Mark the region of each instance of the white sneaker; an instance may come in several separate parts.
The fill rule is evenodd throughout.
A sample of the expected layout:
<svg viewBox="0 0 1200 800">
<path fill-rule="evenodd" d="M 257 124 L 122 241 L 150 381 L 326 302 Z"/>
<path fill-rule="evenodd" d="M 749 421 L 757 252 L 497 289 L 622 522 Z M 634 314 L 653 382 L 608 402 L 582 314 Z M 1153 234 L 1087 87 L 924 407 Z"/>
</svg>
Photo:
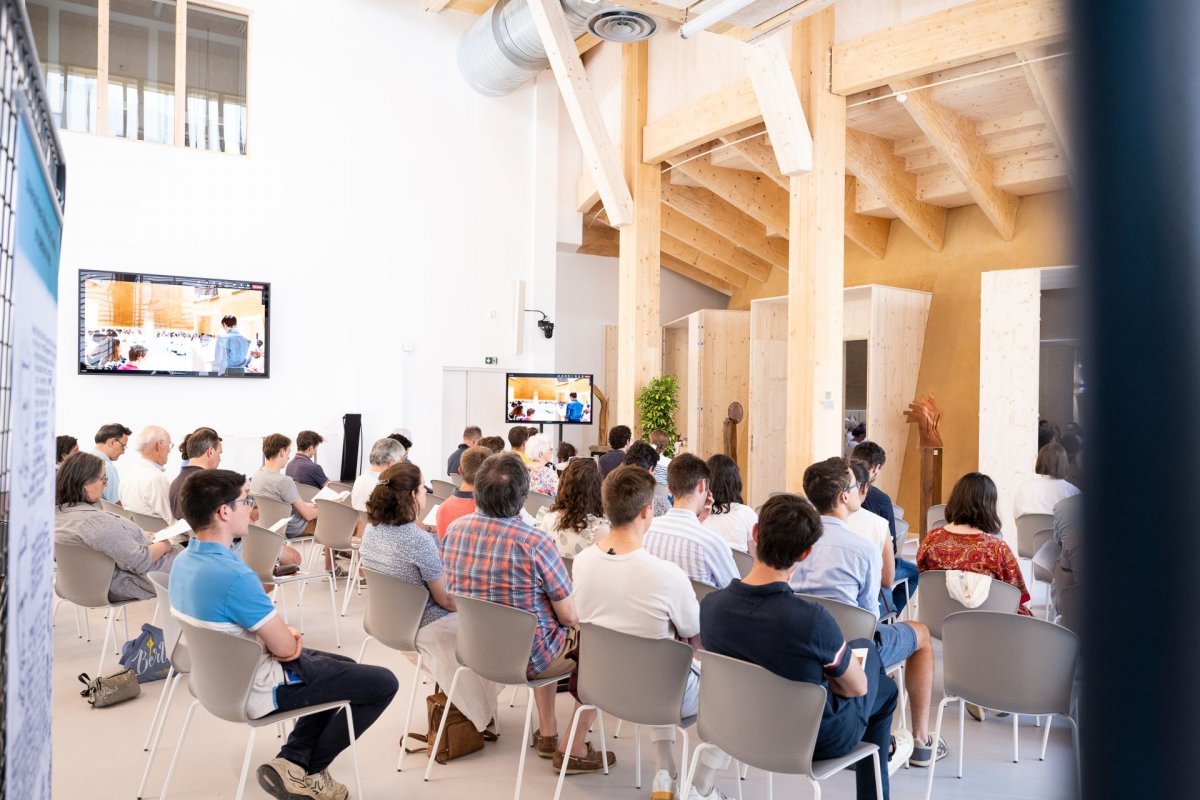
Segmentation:
<svg viewBox="0 0 1200 800">
<path fill-rule="evenodd" d="M 887 770 L 890 777 L 912 756 L 914 746 L 914 740 L 911 732 L 903 729 L 892 730 L 892 737 L 894 744 L 894 751 L 888 758 Z"/>
<path fill-rule="evenodd" d="M 653 776 L 651 796 L 652 800 L 677 800 L 678 786 L 677 778 L 672 777 L 666 769 L 658 769 Z"/>
<path fill-rule="evenodd" d="M 729 796 L 720 791 L 714 786 L 709 794 L 705 795 L 700 794 L 696 787 L 692 786 L 689 791 L 688 800 L 730 800 Z"/>
</svg>

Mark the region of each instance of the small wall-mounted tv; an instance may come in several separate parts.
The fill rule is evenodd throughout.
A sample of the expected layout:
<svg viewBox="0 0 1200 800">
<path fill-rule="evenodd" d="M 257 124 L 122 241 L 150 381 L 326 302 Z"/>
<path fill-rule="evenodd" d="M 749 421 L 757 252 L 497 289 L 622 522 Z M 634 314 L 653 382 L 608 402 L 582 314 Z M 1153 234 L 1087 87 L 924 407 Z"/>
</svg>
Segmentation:
<svg viewBox="0 0 1200 800">
<path fill-rule="evenodd" d="M 530 422 L 537 423 L 592 424 L 593 394 L 593 376 L 588 374 L 519 373 L 507 373 L 506 390 L 506 422 L 511 423 Z"/>
<path fill-rule="evenodd" d="M 78 374 L 187 376 L 265 379 L 270 375 L 270 340 L 269 335 L 270 283 L 256 281 L 232 280 L 90 270 L 79 271 L 79 329 Z"/>
</svg>

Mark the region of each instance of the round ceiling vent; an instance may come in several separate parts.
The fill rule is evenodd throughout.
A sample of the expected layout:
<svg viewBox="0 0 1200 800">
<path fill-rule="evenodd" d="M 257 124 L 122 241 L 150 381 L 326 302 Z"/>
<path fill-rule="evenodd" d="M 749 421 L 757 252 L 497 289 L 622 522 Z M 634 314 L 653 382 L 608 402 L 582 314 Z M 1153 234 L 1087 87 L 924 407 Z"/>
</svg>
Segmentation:
<svg viewBox="0 0 1200 800">
<path fill-rule="evenodd" d="M 603 40 L 620 43 L 636 42 L 651 37 L 657 31 L 657 21 L 652 17 L 642 12 L 620 8 L 600 12 L 589 19 L 588 28 L 591 33 Z"/>
</svg>

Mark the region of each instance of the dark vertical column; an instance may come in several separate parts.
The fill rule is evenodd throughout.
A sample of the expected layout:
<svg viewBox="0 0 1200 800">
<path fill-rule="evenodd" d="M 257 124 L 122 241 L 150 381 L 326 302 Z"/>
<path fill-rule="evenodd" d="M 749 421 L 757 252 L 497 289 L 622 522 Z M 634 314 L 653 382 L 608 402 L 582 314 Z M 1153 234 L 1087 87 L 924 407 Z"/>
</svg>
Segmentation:
<svg viewBox="0 0 1200 800">
<path fill-rule="evenodd" d="M 1195 798 L 1200 792 L 1200 631 L 1195 617 L 1200 570 L 1200 316 L 1200 5 L 1190 0 L 1077 0 L 1073 3 L 1076 133 L 1081 154 L 1077 191 L 1080 205 L 1079 256 L 1088 285 L 1090 343 L 1084 363 L 1088 400 L 1085 494 L 1088 498 L 1084 717 L 1084 798 Z"/>
</svg>

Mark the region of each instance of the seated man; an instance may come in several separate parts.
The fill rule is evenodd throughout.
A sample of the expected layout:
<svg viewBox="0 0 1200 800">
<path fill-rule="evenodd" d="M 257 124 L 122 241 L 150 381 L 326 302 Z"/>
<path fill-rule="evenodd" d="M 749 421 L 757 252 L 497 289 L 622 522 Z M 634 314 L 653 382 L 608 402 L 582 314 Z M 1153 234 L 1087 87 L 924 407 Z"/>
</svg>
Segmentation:
<svg viewBox="0 0 1200 800">
<path fill-rule="evenodd" d="M 847 527 L 881 552 L 881 584 L 879 617 L 885 617 L 893 614 L 891 590 L 895 579 L 895 556 L 891 538 L 886 520 L 861 506 L 861 502 L 867 495 L 870 484 L 869 470 L 864 462 L 855 460 L 849 462 L 858 486 L 857 490 L 860 507 L 849 514 L 846 521 Z"/>
<path fill-rule="evenodd" d="M 314 431 L 304 430 L 299 433 L 296 440 L 296 455 L 287 465 L 284 473 L 298 483 L 311 486 L 319 490 L 325 487 L 329 480 L 321 466 L 315 462 L 318 447 L 324 440 L 322 436 Z"/>
<path fill-rule="evenodd" d="M 230 550 L 234 538 L 246 534 L 254 499 L 248 496 L 243 475 L 226 470 L 211 469 L 194 474 L 181 489 L 182 510 L 193 531 L 193 544 L 173 562 L 169 592 L 171 613 L 186 623 L 261 642 L 264 649 L 246 706 L 246 715 L 255 719 L 274 712 L 329 702 L 349 701 L 356 736 L 361 736 L 389 705 L 399 685 L 391 669 L 359 664 L 346 657 L 304 648 L 301 634 L 284 623 L 252 570 Z M 345 800 L 348 790 L 328 773 L 328 766 L 349 744 L 347 724 L 342 712 L 327 711 L 299 718 L 276 758 L 258 767 L 258 784 L 277 800 L 301 798 Z"/>
<path fill-rule="evenodd" d="M 493 454 L 488 448 L 476 445 L 463 452 L 458 465 L 463 482 L 451 495 L 439 504 L 436 516 L 436 528 L 438 539 L 443 539 L 451 523 L 460 518 L 476 511 L 476 505 L 474 497 L 474 483 L 480 467 L 485 460 Z"/>
<path fill-rule="evenodd" d="M 668 487 L 674 499 L 674 507 L 663 515 L 655 518 L 645 537 L 645 547 L 651 554 L 680 566 L 691 580 L 722 588 L 727 585 L 739 575 L 729 547 L 717 532 L 703 525 L 701 515 L 706 518 L 711 507 L 712 496 L 708 489 L 710 473 L 706 463 L 694 454 L 685 453 L 672 460 L 668 473 Z"/>
<path fill-rule="evenodd" d="M 684 573 L 675 565 L 650 554 L 643 546 L 644 535 L 653 520 L 654 479 L 649 470 L 627 464 L 613 471 L 602 486 L 604 512 L 611 526 L 609 534 L 575 556 L 573 576 L 580 620 L 633 635 L 657 639 L 678 637 L 699 648 L 699 607 L 692 586 Z M 678 773 L 672 751 L 677 732 L 673 725 L 651 727 L 650 738 L 656 749 L 656 761 L 651 800 L 672 800 L 677 796 Z M 694 666 L 685 689 L 681 717 L 693 716 L 698 708 L 699 670 Z"/>
<path fill-rule="evenodd" d="M 895 582 L 908 580 L 907 589 L 902 585 L 898 585 L 893 589 L 891 608 L 898 615 L 905 606 L 908 598 L 916 591 L 919 580 L 919 571 L 915 562 L 904 560 L 898 555 L 903 544 L 898 538 L 892 499 L 875 484 L 882 468 L 886 461 L 886 453 L 877 443 L 865 441 L 855 447 L 852 458 L 856 460 L 864 461 L 870 470 L 870 485 L 863 507 L 887 521 L 895 555 Z"/>
<path fill-rule="evenodd" d="M 602 479 L 615 469 L 624 463 L 626 449 L 632 436 L 632 431 L 628 426 L 618 425 L 611 428 L 608 435 L 608 440 L 611 450 L 600 456 L 598 461 Z"/>
<path fill-rule="evenodd" d="M 531 612 L 538 620 L 527 672 L 529 678 L 565 674 L 575 669 L 578 643 L 578 622 L 570 580 L 552 536 L 530 526 L 518 517 L 529 489 L 529 471 L 515 454 L 507 453 L 489 456 L 476 473 L 474 488 L 476 511 L 451 523 L 442 542 L 442 554 L 449 591 Z M 533 691 L 540 724 L 534 743 L 539 756 L 552 759 L 556 771 L 565 757 L 558 739 L 555 712 L 556 686 L 552 683 Z M 595 751 L 584 735 L 577 735 L 568 765 L 570 773 L 602 771 L 601 752 Z M 595 712 L 581 714 L 579 732 L 588 731 Z M 610 751 L 608 764 L 615 764 L 615 756 Z"/>
<path fill-rule="evenodd" d="M 293 509 L 286 530 L 287 539 L 303 535 L 308 531 L 309 523 L 317 519 L 317 507 L 315 503 L 303 501 L 300 497 L 293 479 L 282 473 L 290 455 L 291 441 L 286 435 L 277 433 L 264 437 L 262 450 L 265 464 L 250 479 L 250 489 L 253 494 L 290 505 Z"/>
<path fill-rule="evenodd" d="M 1084 495 L 1078 494 L 1059 501 L 1054 507 L 1053 520 L 1053 541 L 1059 545 L 1060 549 L 1055 565 L 1053 583 L 1056 592 L 1067 586 L 1076 585 L 1082 582 L 1084 567 L 1082 555 L 1083 545 L 1083 534 Z"/>
<path fill-rule="evenodd" d="M 881 552 L 846 526 L 846 518 L 859 507 L 859 487 L 845 458 L 835 457 L 809 466 L 803 477 L 804 492 L 820 514 L 824 534 L 812 546 L 811 556 L 796 566 L 790 585 L 797 592 L 825 597 L 860 607 L 879 617 L 878 596 L 881 584 Z M 915 747 L 909 764 L 926 767 L 935 759 L 943 758 L 947 752 L 944 740 L 933 743 L 928 723 L 934 668 L 934 656 L 928 629 L 924 624 L 915 621 L 877 625 L 875 637 L 882 663 L 886 669 L 905 661 L 905 687 L 909 695 Z"/>
<path fill-rule="evenodd" d="M 215 469 L 219 467 L 223 450 L 222 440 L 213 428 L 201 427 L 186 436 L 180 450 L 187 461 L 176 478 L 170 484 L 168 496 L 173 516 L 177 519 L 183 518 L 180 499 L 182 487 L 193 474 L 204 469 Z"/>
<path fill-rule="evenodd" d="M 110 423 L 100 427 L 94 437 L 95 448 L 92 452 L 104 461 L 108 479 L 101 496 L 103 500 L 117 505 L 120 501 L 120 473 L 113 464 L 127 451 L 129 438 L 132 434 L 132 430 L 119 423 Z"/>
<path fill-rule="evenodd" d="M 357 477 L 352 486 L 349 504 L 357 511 L 365 513 L 368 500 L 379 482 L 381 474 L 394 464 L 402 462 L 407 450 L 400 443 L 388 436 L 376 441 L 373 445 L 369 454 L 369 466 L 367 471 Z"/>
<path fill-rule="evenodd" d="M 642 440 L 638 440 L 630 444 L 624 460 L 624 465 L 634 465 L 646 470 L 653 476 L 657 476 L 657 472 L 660 455 L 654 446 Z M 661 517 L 672 508 L 666 492 L 656 492 L 653 501 L 653 511 L 654 517 Z"/>
<path fill-rule="evenodd" d="M 795 596 L 788 582 L 794 567 L 808 558 L 822 534 L 822 522 L 808 501 L 795 495 L 783 494 L 770 498 L 761 509 L 753 537 L 756 543 L 755 563 L 746 577 L 706 597 L 701 604 L 701 634 L 706 650 L 750 662 L 787 679 L 819 684 L 828 690 L 813 758 L 824 759 L 844 755 L 861 741 L 879 746 L 881 766 L 888 759 L 892 716 L 898 694 L 895 684 L 884 674 L 877 650 L 866 640 L 847 642 L 832 616 L 819 605 Z M 716 750 L 701 754 L 692 789 L 692 799 L 725 797 L 714 786 L 715 774 L 729 764 L 729 756 Z M 857 800 L 876 800 L 874 766 L 869 758 L 856 764 Z M 912 741 L 898 731 L 895 753 L 881 775 L 884 800 L 889 797 L 889 773 L 907 757 Z M 865 667 L 852 657 L 851 646 L 867 649 Z"/>
<path fill-rule="evenodd" d="M 509 429 L 507 436 L 512 452 L 516 453 L 521 459 L 523 464 L 528 464 L 528 460 L 525 454 L 525 444 L 531 434 L 528 426 L 518 425 Z"/>
<path fill-rule="evenodd" d="M 170 483 L 165 474 L 165 467 L 172 446 L 170 434 L 162 427 L 151 425 L 142 430 L 138 438 L 138 454 L 125 471 L 120 488 L 121 505 L 130 511 L 160 517 L 169 525 L 175 522 L 169 498 Z"/>
<path fill-rule="evenodd" d="M 462 440 L 454 452 L 449 455 L 447 462 L 447 474 L 452 476 L 460 473 L 460 460 L 464 451 L 470 447 L 477 445 L 482 437 L 482 430 L 477 426 L 471 425 L 464 429 Z"/>
</svg>

